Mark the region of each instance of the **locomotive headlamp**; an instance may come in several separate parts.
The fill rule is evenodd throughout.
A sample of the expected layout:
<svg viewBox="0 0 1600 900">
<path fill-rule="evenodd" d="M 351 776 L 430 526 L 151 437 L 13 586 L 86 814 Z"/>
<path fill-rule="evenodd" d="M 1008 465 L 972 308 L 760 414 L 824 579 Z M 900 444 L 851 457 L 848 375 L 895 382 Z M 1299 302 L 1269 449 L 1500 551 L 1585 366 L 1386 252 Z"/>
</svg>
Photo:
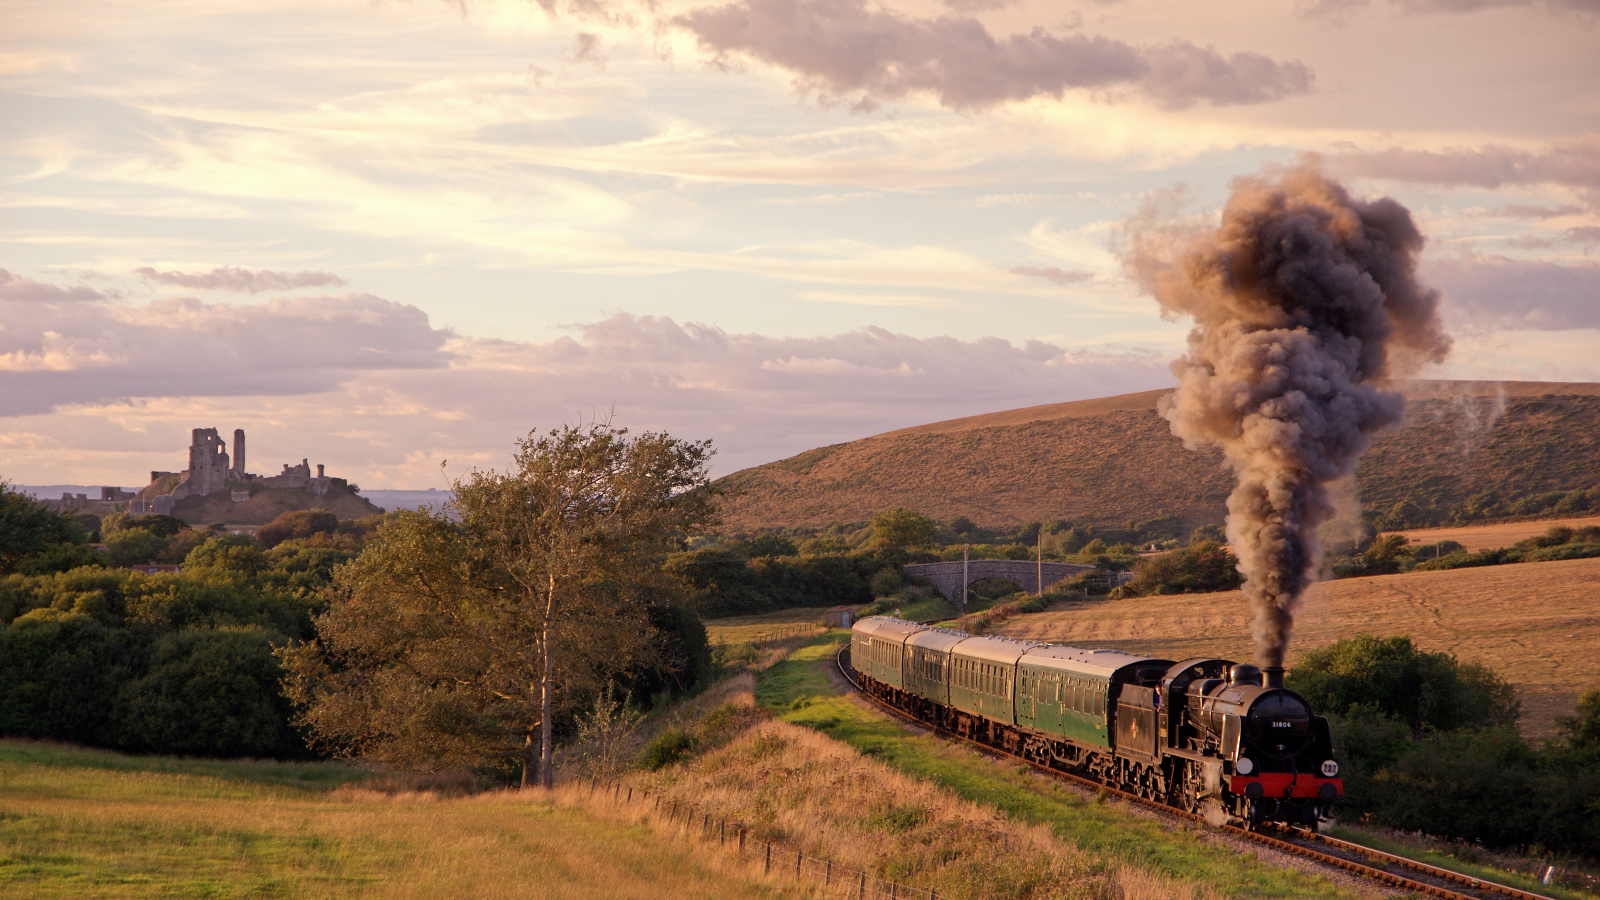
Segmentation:
<svg viewBox="0 0 1600 900">
<path fill-rule="evenodd" d="M 1339 771 L 1339 767 L 1336 761 L 1330 759 L 1324 761 L 1321 765 L 1321 773 L 1324 777 L 1331 778 L 1337 776 Z"/>
<path fill-rule="evenodd" d="M 1248 775 L 1254 770 L 1254 764 L 1252 760 L 1247 757 L 1241 756 L 1235 764 L 1235 771 L 1239 774 L 1244 775 Z"/>
</svg>

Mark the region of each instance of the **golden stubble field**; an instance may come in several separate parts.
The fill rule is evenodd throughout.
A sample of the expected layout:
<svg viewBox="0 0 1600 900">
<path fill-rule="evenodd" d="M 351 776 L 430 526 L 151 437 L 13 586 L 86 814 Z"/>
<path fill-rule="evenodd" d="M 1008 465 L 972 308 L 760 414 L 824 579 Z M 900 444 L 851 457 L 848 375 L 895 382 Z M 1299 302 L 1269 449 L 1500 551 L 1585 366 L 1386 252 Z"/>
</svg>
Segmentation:
<svg viewBox="0 0 1600 900">
<path fill-rule="evenodd" d="M 1489 665 L 1517 687 L 1523 703 L 1523 731 L 1534 738 L 1553 736 L 1556 716 L 1572 714 L 1580 691 L 1600 687 L 1600 558 L 1349 579 L 1315 585 L 1298 616 L 1291 661 L 1300 653 L 1364 631 L 1380 636 L 1409 635 L 1424 650 L 1450 652 L 1462 660 Z M 1174 659 L 1210 655 L 1246 660 L 1251 657 L 1250 610 L 1240 591 L 1225 593 L 1163 596 L 1076 604 L 1060 610 L 1019 617 L 995 629 L 1003 635 L 1133 651 Z"/>
<path fill-rule="evenodd" d="M 1457 541 L 1469 552 L 1508 547 L 1529 538 L 1544 535 L 1551 526 L 1562 525 L 1575 529 L 1591 526 L 1600 526 L 1600 517 L 1586 517 L 1543 520 L 1445 528 L 1416 529 L 1397 532 L 1407 536 L 1413 544 L 1429 544 L 1447 540 Z"/>
</svg>

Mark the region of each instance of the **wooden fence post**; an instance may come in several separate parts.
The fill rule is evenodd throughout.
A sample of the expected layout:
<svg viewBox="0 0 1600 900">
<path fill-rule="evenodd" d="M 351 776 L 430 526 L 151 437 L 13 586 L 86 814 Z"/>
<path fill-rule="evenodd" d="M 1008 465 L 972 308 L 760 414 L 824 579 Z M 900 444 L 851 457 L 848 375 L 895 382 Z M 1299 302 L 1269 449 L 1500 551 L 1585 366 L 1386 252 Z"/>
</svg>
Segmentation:
<svg viewBox="0 0 1600 900">
<path fill-rule="evenodd" d="M 864 900 L 865 896 L 866 877 L 866 873 L 863 871 L 860 876 L 858 895 L 858 900 Z"/>
<path fill-rule="evenodd" d="M 801 867 L 803 859 L 803 852 L 797 850 L 796 874 L 795 878 L 799 879 L 801 875 Z"/>
<path fill-rule="evenodd" d="M 764 873 L 770 873 L 771 867 L 771 845 L 770 841 L 766 843 L 766 851 L 765 858 Z"/>
<path fill-rule="evenodd" d="M 831 876 L 832 862 L 831 859 L 827 862 L 825 874 L 825 887 L 831 885 Z"/>
</svg>

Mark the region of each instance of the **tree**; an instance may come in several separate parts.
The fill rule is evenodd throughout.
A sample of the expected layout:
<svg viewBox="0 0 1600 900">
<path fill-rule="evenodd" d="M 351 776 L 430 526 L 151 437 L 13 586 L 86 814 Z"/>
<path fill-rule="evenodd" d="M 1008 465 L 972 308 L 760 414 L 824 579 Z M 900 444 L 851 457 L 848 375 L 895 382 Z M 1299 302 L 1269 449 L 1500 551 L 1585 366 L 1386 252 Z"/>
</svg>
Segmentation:
<svg viewBox="0 0 1600 900">
<path fill-rule="evenodd" d="M 1407 636 L 1379 638 L 1363 633 L 1305 653 L 1290 675 L 1290 687 L 1303 695 L 1316 709 L 1343 715 L 1357 705 L 1369 705 L 1411 727 L 1415 732 L 1452 730 L 1464 727 L 1513 727 L 1521 710 L 1513 687 L 1483 665 L 1458 662 L 1451 654 L 1420 651 Z"/>
<path fill-rule="evenodd" d="M 336 514 L 326 509 L 295 510 L 282 513 L 260 529 L 260 541 L 265 548 L 270 549 L 286 540 L 311 537 L 316 534 L 333 534 L 338 527 L 339 520 Z"/>
<path fill-rule="evenodd" d="M 62 544 L 81 545 L 85 543 L 85 534 L 71 516 L 54 512 L 41 505 L 30 496 L 14 492 L 6 482 L 0 480 L 0 574 L 11 572 L 27 557 L 45 552 Z"/>
<path fill-rule="evenodd" d="M 1237 569 L 1238 559 L 1219 543 L 1207 541 L 1188 548 L 1145 559 L 1135 564 L 1135 580 L 1122 588 L 1124 597 L 1152 594 L 1198 593 L 1233 590 L 1244 580 Z"/>
<path fill-rule="evenodd" d="M 873 545 L 879 547 L 917 547 L 930 545 L 934 542 L 936 531 L 934 523 L 926 517 L 909 509 L 896 507 L 879 514 L 872 519 Z"/>
<path fill-rule="evenodd" d="M 1593 749 L 1600 750 L 1600 689 L 1590 689 L 1581 695 L 1577 704 L 1577 715 L 1557 718 L 1558 731 L 1570 744 L 1574 749 Z"/>
<path fill-rule="evenodd" d="M 712 452 L 709 442 L 684 442 L 663 434 L 629 435 L 603 422 L 567 427 L 520 440 L 510 472 L 474 472 L 453 484 L 453 498 L 442 511 L 403 512 L 384 524 L 357 559 L 336 571 L 328 612 L 318 619 L 319 641 L 284 653 L 290 696 L 300 705 L 314 741 L 339 753 L 418 768 L 517 760 L 525 787 L 535 770 L 546 788 L 553 784 L 554 725 L 558 716 L 572 717 L 615 675 L 647 662 L 660 649 L 649 608 L 663 586 L 661 558 L 683 535 L 714 523 L 716 495 L 705 471 Z"/>
</svg>

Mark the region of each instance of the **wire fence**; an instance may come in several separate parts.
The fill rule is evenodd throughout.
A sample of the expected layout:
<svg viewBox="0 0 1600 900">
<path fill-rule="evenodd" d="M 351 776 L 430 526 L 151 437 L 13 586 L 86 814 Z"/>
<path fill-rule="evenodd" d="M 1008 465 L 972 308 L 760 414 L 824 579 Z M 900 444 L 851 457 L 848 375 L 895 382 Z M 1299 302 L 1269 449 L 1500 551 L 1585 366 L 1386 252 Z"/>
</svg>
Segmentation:
<svg viewBox="0 0 1600 900">
<path fill-rule="evenodd" d="M 718 644 L 738 644 L 747 643 L 759 645 L 772 643 L 817 633 L 825 630 L 829 627 L 821 622 L 807 622 L 754 628 L 742 627 L 719 634 L 712 642 Z"/>
<path fill-rule="evenodd" d="M 789 878 L 821 888 L 824 896 L 837 897 L 841 900 L 939 900 L 935 889 L 913 887 L 877 877 L 868 872 L 839 865 L 830 860 L 808 856 L 799 848 L 754 837 L 743 823 L 722 817 L 689 803 L 617 781 L 590 781 L 590 796 L 603 795 L 614 803 L 631 806 L 701 842 L 712 844 L 750 864 L 759 866 L 765 875 Z"/>
</svg>

